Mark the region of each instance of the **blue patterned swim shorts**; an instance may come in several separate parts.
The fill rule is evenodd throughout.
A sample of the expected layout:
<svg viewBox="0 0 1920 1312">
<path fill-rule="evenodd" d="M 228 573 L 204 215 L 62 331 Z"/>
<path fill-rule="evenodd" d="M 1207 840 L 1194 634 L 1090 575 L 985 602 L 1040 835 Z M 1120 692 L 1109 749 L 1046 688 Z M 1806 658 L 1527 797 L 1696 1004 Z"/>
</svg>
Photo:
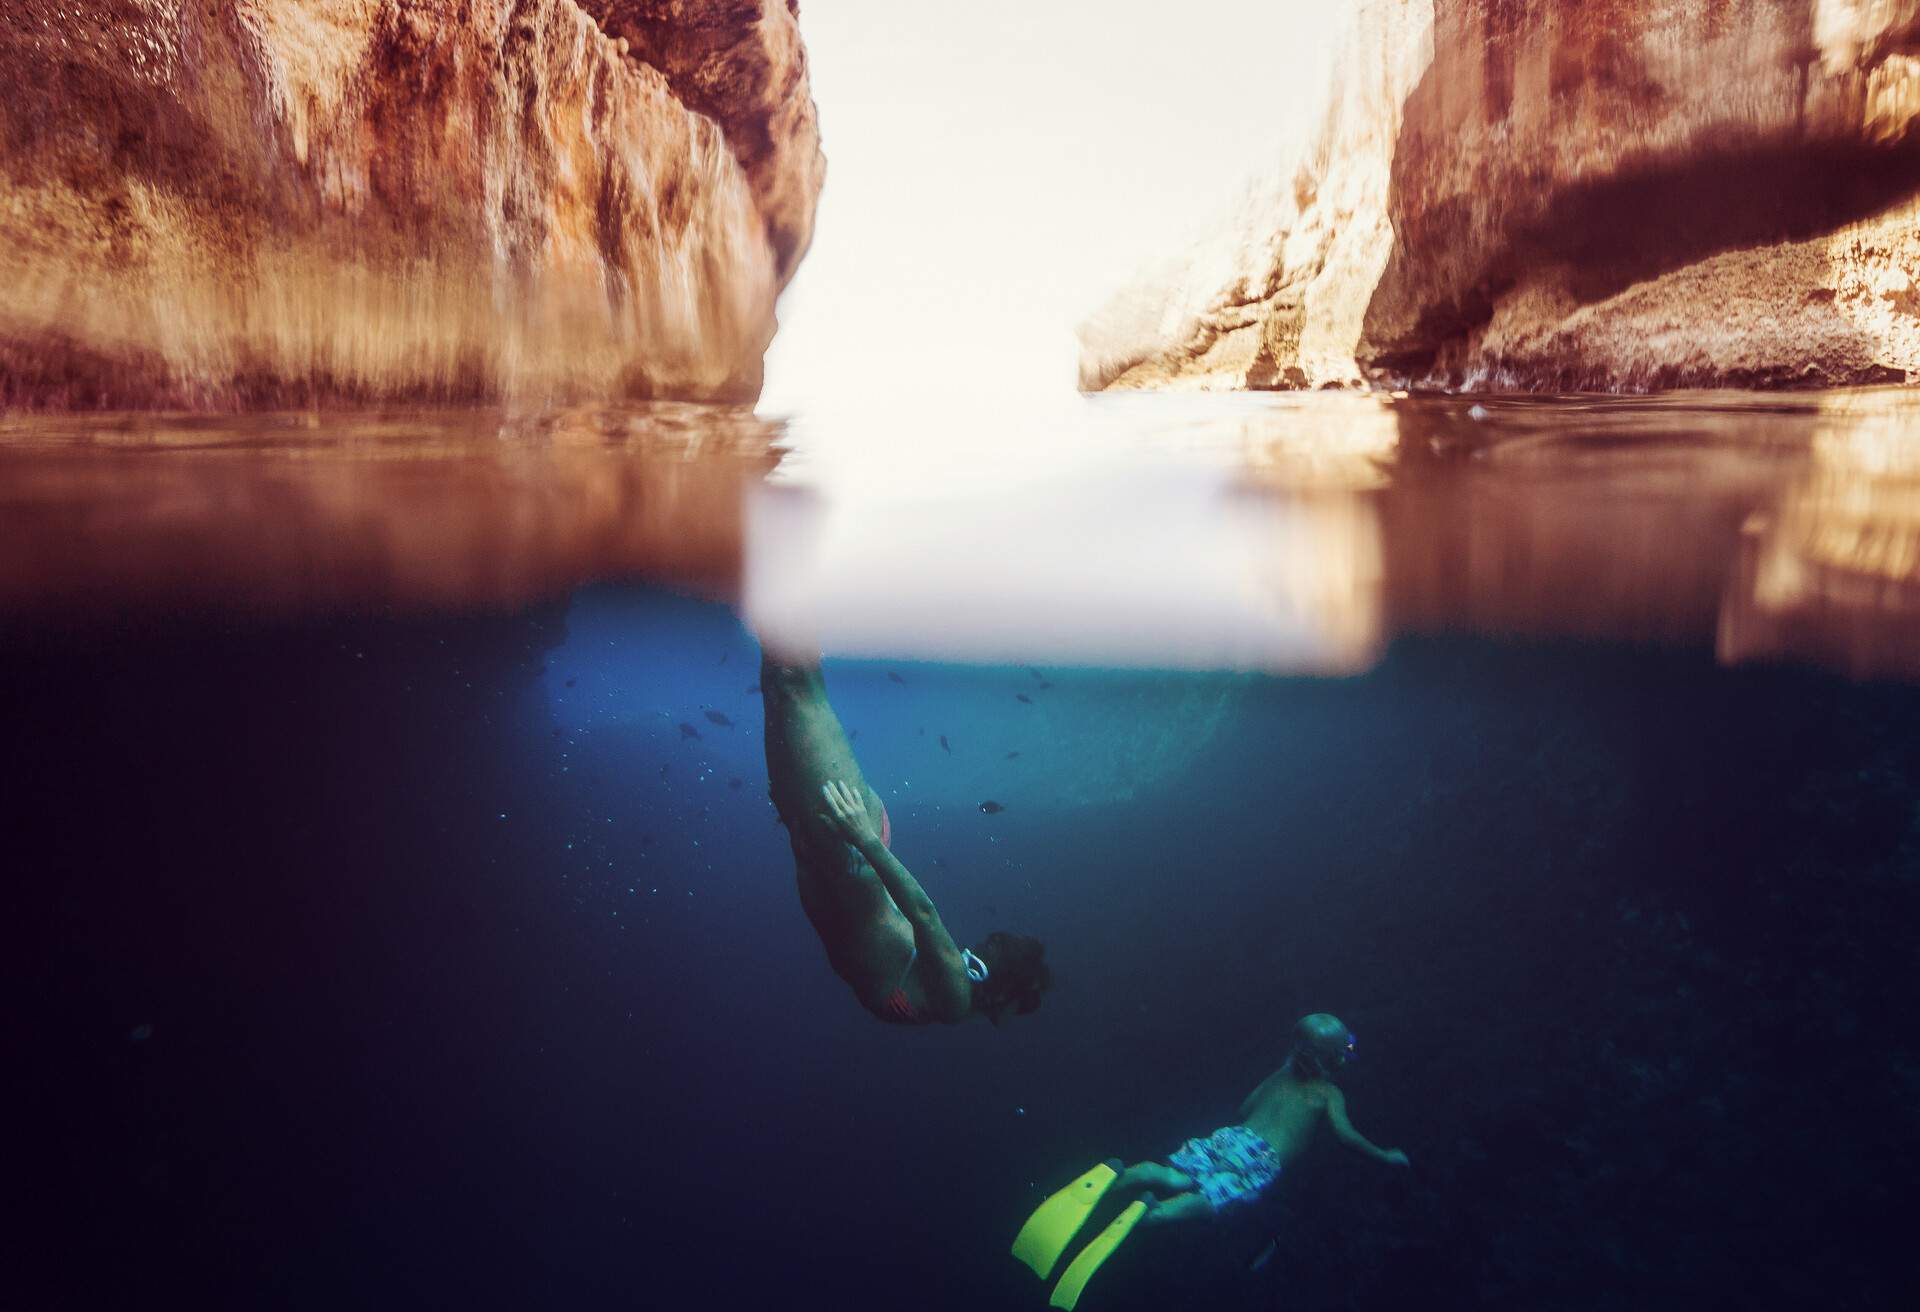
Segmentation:
<svg viewBox="0 0 1920 1312">
<path fill-rule="evenodd" d="M 1242 1125 L 1222 1128 L 1204 1139 L 1190 1139 L 1168 1158 L 1170 1165 L 1196 1179 L 1197 1188 L 1216 1212 L 1234 1203 L 1252 1201 L 1280 1175 L 1282 1164 L 1278 1154 L 1264 1139 Z"/>
</svg>

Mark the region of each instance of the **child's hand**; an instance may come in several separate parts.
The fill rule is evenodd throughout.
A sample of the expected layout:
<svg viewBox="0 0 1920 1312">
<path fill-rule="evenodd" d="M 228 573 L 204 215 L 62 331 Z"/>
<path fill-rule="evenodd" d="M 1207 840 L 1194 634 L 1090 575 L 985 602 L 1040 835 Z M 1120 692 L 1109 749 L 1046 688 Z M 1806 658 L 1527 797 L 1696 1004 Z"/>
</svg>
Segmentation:
<svg viewBox="0 0 1920 1312">
<path fill-rule="evenodd" d="M 839 781 L 830 781 L 824 785 L 822 790 L 827 806 L 825 817 L 844 840 L 859 848 L 880 841 L 879 831 L 870 818 L 862 800 L 849 785 Z"/>
<path fill-rule="evenodd" d="M 1403 1151 L 1396 1149 L 1386 1151 L 1383 1155 L 1381 1160 L 1387 1164 L 1402 1167 L 1410 1167 L 1410 1159 Z"/>
</svg>

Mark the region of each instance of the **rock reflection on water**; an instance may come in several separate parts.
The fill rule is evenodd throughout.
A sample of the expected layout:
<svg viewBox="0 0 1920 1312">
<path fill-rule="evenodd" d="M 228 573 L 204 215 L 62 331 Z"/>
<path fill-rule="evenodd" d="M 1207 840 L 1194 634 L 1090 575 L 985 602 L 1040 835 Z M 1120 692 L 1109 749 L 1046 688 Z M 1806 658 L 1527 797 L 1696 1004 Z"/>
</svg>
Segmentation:
<svg viewBox="0 0 1920 1312">
<path fill-rule="evenodd" d="M 1914 404 L 1898 392 L 1831 396 L 1823 400 L 1808 467 L 1776 501 L 1756 509 L 1743 526 L 1736 570 L 1718 632 L 1718 651 L 1728 661 L 1793 655 L 1859 674 L 1893 672 L 1912 677 L 1920 673 L 1920 433 Z"/>
<path fill-rule="evenodd" d="M 767 637 L 849 653 L 1329 672 L 1363 670 L 1396 635 L 1439 632 L 1669 643 L 1714 650 L 1723 661 L 1803 659 L 1859 675 L 1920 675 L 1920 398 L 1887 391 L 1540 399 L 1321 394 L 1101 397 L 1015 441 L 1027 416 L 1012 414 L 977 446 L 913 413 L 877 416 L 871 457 L 818 458 L 828 443 L 739 409 L 677 405 L 516 415 L 481 411 L 219 418 L 13 416 L 0 420 L 0 614 L 94 618 L 210 607 L 235 613 L 523 605 L 597 579 L 638 579 L 734 601 Z"/>
<path fill-rule="evenodd" d="M 741 486 L 773 467 L 778 427 L 741 408 L 663 404 L 623 410 L 563 410 L 522 417 L 484 410 L 185 418 L 147 416 L 0 417 L 0 612 L 88 620 L 187 608 L 284 614 L 375 607 L 509 607 L 560 594 L 593 579 L 644 577 L 716 596 L 729 595 L 739 572 Z"/>
<path fill-rule="evenodd" d="M 1715 630 L 1738 528 L 1753 506 L 1775 495 L 1804 459 L 1807 419 L 1729 397 L 1692 405 L 1680 400 L 1542 403 L 1439 402 L 1403 407 L 1393 478 L 1378 498 L 1389 552 L 1390 622 L 1396 632 L 1464 631 L 1529 637 L 1694 642 Z"/>
</svg>

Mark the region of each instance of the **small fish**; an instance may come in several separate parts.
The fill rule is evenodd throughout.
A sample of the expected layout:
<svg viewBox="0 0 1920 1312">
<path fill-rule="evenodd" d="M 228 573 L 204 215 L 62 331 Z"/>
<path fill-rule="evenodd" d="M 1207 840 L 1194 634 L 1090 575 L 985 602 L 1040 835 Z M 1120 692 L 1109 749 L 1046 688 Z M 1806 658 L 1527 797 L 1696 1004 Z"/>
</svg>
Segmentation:
<svg viewBox="0 0 1920 1312">
<path fill-rule="evenodd" d="M 677 726 L 683 739 L 701 739 L 701 734 L 693 725 L 681 721 Z"/>
<path fill-rule="evenodd" d="M 1016 700 L 1025 704 L 1033 704 L 1030 697 L 1023 693 L 1017 693 L 1015 696 Z"/>
<path fill-rule="evenodd" d="M 1270 1239 L 1251 1261 L 1248 1268 L 1251 1271 L 1258 1271 L 1265 1267 L 1275 1254 L 1277 1247 L 1277 1239 Z"/>
<path fill-rule="evenodd" d="M 919 726 L 916 730 L 918 736 L 925 736 L 926 732 L 924 726 Z"/>
<path fill-rule="evenodd" d="M 1041 690 L 1051 689 L 1054 685 L 1048 681 L 1042 680 L 1038 686 Z"/>
<path fill-rule="evenodd" d="M 716 667 L 725 665 L 729 657 L 730 653 L 723 653 L 716 663 Z"/>
<path fill-rule="evenodd" d="M 988 800 L 979 804 L 979 809 L 982 813 L 991 815 L 1003 812 L 1007 808 L 996 801 Z"/>
<path fill-rule="evenodd" d="M 946 735 L 940 735 L 938 740 L 941 747 L 947 754 L 951 755 L 951 748 Z"/>
<path fill-rule="evenodd" d="M 1036 682 L 1045 683 L 1044 677 L 1038 670 L 1030 666 L 1024 667 Z"/>
<path fill-rule="evenodd" d="M 563 732 L 560 728 L 556 728 L 552 730 L 553 737 L 560 738 Z"/>
<path fill-rule="evenodd" d="M 660 767 L 659 776 L 663 782 L 669 777 L 670 765 L 664 764 Z"/>
<path fill-rule="evenodd" d="M 723 727 L 734 727 L 734 722 L 722 712 L 710 709 L 705 712 L 705 718 L 713 724 Z"/>
<path fill-rule="evenodd" d="M 1018 758 L 1021 756 L 1021 752 L 1017 750 L 1006 753 L 1005 759 L 1010 761 Z"/>
<path fill-rule="evenodd" d="M 735 790 L 739 790 L 743 785 L 743 780 L 737 777 L 730 777 L 728 781 L 728 788 Z"/>
<path fill-rule="evenodd" d="M 747 695 L 759 695 L 762 690 L 760 684 L 756 683 L 748 686 L 745 690 Z"/>
<path fill-rule="evenodd" d="M 577 680 L 574 678 L 569 678 L 565 680 L 565 686 L 568 688 L 572 688 L 576 686 Z"/>
<path fill-rule="evenodd" d="M 860 731 L 857 729 L 850 730 L 848 734 L 848 740 L 850 744 L 857 740 Z"/>
<path fill-rule="evenodd" d="M 887 675 L 888 679 L 898 684 L 904 685 L 906 681 L 899 673 L 892 671 L 888 671 Z"/>
<path fill-rule="evenodd" d="M 935 856 L 934 860 L 934 864 L 942 870 L 948 869 L 948 864 L 944 857 Z"/>
</svg>

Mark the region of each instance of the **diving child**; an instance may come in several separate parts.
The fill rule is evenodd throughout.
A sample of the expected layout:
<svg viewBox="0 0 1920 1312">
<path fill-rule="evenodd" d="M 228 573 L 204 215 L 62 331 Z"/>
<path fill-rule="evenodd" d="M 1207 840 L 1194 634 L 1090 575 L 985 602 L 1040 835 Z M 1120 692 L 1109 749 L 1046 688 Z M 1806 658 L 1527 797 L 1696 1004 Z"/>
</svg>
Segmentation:
<svg viewBox="0 0 1920 1312">
<path fill-rule="evenodd" d="M 830 968 L 848 984 L 860 1004 L 880 1022 L 906 1026 L 949 1025 L 980 1017 L 995 1025 L 1036 1011 L 1052 977 L 1037 938 L 1001 930 L 967 947 L 956 941 L 926 890 L 892 851 L 892 826 L 881 798 L 865 780 L 848 736 L 828 698 L 818 659 L 788 662 L 764 654 L 760 684 L 765 706 L 765 749 L 772 801 L 789 834 L 801 907 L 822 942 Z"/>
<path fill-rule="evenodd" d="M 1258 1197 L 1306 1146 L 1323 1119 L 1339 1142 L 1380 1162 L 1401 1167 L 1410 1165 L 1406 1153 L 1378 1148 L 1355 1130 L 1346 1114 L 1344 1096 L 1330 1079 L 1354 1056 L 1355 1038 L 1336 1017 L 1318 1012 L 1295 1024 L 1287 1063 L 1261 1083 L 1240 1105 L 1240 1122 L 1202 1139 L 1189 1139 L 1168 1158 L 1169 1166 L 1147 1161 L 1126 1167 L 1117 1158 L 1096 1166 L 1041 1204 L 1015 1238 L 1012 1251 L 1044 1280 L 1102 1200 L 1137 1195 L 1074 1259 L 1052 1292 L 1050 1307 L 1073 1310 L 1088 1280 L 1139 1223 L 1160 1224 L 1206 1216 Z"/>
</svg>

